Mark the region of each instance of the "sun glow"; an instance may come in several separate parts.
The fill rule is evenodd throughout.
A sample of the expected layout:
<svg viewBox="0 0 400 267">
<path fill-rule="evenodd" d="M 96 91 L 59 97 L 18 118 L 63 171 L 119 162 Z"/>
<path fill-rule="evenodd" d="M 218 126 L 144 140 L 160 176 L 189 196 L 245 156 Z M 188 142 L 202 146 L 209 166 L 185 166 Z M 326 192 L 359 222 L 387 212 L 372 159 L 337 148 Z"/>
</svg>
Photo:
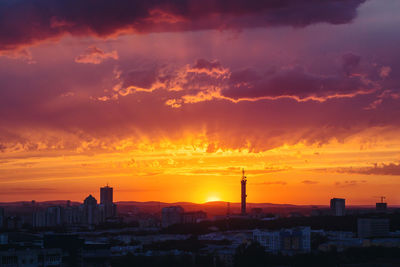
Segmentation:
<svg viewBox="0 0 400 267">
<path fill-rule="evenodd" d="M 206 200 L 206 202 L 210 202 L 221 201 L 221 200 L 218 196 L 212 195 L 214 196 L 209 196 Z"/>
</svg>

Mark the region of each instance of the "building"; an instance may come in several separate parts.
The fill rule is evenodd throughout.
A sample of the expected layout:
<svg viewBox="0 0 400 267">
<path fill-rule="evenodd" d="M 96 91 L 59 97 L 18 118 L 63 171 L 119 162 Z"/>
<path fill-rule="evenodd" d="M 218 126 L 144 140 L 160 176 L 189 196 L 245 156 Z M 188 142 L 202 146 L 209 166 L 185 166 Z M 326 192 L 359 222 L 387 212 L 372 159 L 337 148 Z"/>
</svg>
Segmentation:
<svg viewBox="0 0 400 267">
<path fill-rule="evenodd" d="M 379 202 L 381 203 L 376 203 L 376 211 L 380 212 L 384 212 L 387 211 L 387 203 L 383 202 Z"/>
<path fill-rule="evenodd" d="M 8 234 L 6 233 L 0 233 L 0 245 L 7 245 L 8 243 Z"/>
<path fill-rule="evenodd" d="M 377 203 L 376 204 L 376 211 L 381 212 L 386 212 L 387 208 L 387 203 L 385 202 L 384 201 L 386 197 L 382 196 L 381 198 L 381 202 Z"/>
<path fill-rule="evenodd" d="M 345 199 L 338 198 L 334 198 L 330 200 L 330 210 L 331 208 L 332 215 L 337 216 L 344 216 L 345 214 Z"/>
<path fill-rule="evenodd" d="M 280 252 L 281 253 L 290 255 L 298 253 L 306 253 L 311 251 L 311 247 L 310 242 L 311 231 L 310 227 L 295 227 L 297 228 L 286 229 L 282 229 L 277 231 L 255 230 L 253 232 L 253 239 L 259 243 L 264 247 L 267 252 L 276 253 Z"/>
<path fill-rule="evenodd" d="M 100 211 L 100 218 L 102 222 L 106 221 L 107 218 L 111 218 L 116 216 L 116 206 L 113 202 L 113 188 L 108 186 L 102 187 L 100 189 L 100 207 L 99 205 Z"/>
<path fill-rule="evenodd" d="M 67 205 L 64 212 L 64 223 L 69 226 L 76 225 L 80 224 L 82 220 L 82 214 L 80 210 L 79 206 L 73 206 Z"/>
<path fill-rule="evenodd" d="M 54 266 L 62 266 L 62 253 L 61 249 L 49 249 L 29 248 L 24 249 L 17 249 L 2 251 L 0 251 L 0 266 L 14 267 L 25 266 L 23 267 Z"/>
<path fill-rule="evenodd" d="M 278 231 L 268 231 L 254 230 L 253 233 L 253 237 L 254 241 L 257 241 L 260 245 L 264 247 L 267 252 L 276 253 L 280 251 L 281 250 L 280 237 L 280 232 Z"/>
<path fill-rule="evenodd" d="M 111 203 L 113 203 L 113 188 L 108 186 L 102 187 L 100 189 L 100 204 Z"/>
<path fill-rule="evenodd" d="M 83 223 L 89 225 L 94 225 L 98 224 L 98 218 L 99 212 L 98 208 L 97 201 L 92 195 L 90 195 L 84 200 L 84 204 L 82 205 L 83 213 Z"/>
<path fill-rule="evenodd" d="M 242 215 L 246 215 L 246 197 L 247 199 L 246 189 L 247 177 L 245 175 L 244 168 L 242 171 L 241 188 L 241 213 Z"/>
<path fill-rule="evenodd" d="M 202 220 L 208 219 L 207 218 L 207 213 L 206 213 L 202 211 L 195 211 L 193 212 L 186 212 L 182 214 L 182 223 L 196 223 Z"/>
<path fill-rule="evenodd" d="M 4 213 L 4 208 L 0 207 L 0 229 L 4 228 L 4 224 L 5 218 L 4 216 L 5 212 Z"/>
<path fill-rule="evenodd" d="M 170 207 L 164 207 L 162 210 L 162 226 L 163 228 L 168 227 L 174 224 L 178 224 L 182 223 L 184 210 L 181 206 L 172 206 Z"/>
<path fill-rule="evenodd" d="M 389 236 L 389 234 L 390 224 L 389 219 L 381 218 L 359 218 L 357 221 L 358 229 L 357 227 L 358 237 L 363 238 L 380 237 L 384 237 Z"/>
<path fill-rule="evenodd" d="M 32 224 L 34 228 L 41 228 L 46 227 L 46 210 L 36 209 L 33 214 L 33 222 Z"/>
<path fill-rule="evenodd" d="M 61 226 L 63 223 L 63 211 L 62 207 L 58 206 L 53 206 L 55 207 L 48 207 L 46 211 L 46 226 L 49 227 L 54 227 Z"/>
<path fill-rule="evenodd" d="M 22 219 L 18 216 L 10 216 L 5 219 L 5 227 L 9 230 L 14 230 L 21 229 L 22 227 Z"/>
</svg>

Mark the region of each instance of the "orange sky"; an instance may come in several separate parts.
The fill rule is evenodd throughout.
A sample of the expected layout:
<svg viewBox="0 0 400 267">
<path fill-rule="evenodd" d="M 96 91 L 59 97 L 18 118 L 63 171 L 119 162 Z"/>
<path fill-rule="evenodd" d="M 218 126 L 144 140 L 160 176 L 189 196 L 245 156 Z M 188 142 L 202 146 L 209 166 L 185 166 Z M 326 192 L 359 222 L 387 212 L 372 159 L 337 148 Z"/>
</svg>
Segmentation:
<svg viewBox="0 0 400 267">
<path fill-rule="evenodd" d="M 245 168 L 248 178 L 248 202 L 259 202 L 305 204 L 327 204 L 331 197 L 345 197 L 349 204 L 374 204 L 380 195 L 385 195 L 390 203 L 395 204 L 399 203 L 397 189 L 400 184 L 396 176 L 359 174 L 351 173 L 347 168 L 366 170 L 372 167 L 374 162 L 390 162 L 400 157 L 396 139 L 388 143 L 366 137 L 372 133 L 365 133 L 364 142 L 357 138 L 349 139 L 342 143 L 332 140 L 324 146 L 299 144 L 291 146 L 285 145 L 265 152 L 250 152 L 246 150 L 218 150 L 212 153 L 206 152 L 208 144 L 202 141 L 183 144 L 178 142 L 153 145 L 144 144 L 142 150 L 121 146 L 120 150 L 113 153 L 90 153 L 86 152 L 54 155 L 39 153 L 20 153 L 16 155 L 4 155 L 0 169 L 1 176 L 8 178 L 1 181 L 2 192 L 0 201 L 10 201 L 34 199 L 38 201 L 62 199 L 81 201 L 90 193 L 98 197 L 99 187 L 108 183 L 115 188 L 115 201 L 145 201 L 156 200 L 168 202 L 187 201 L 200 203 L 212 200 L 220 200 L 234 202 L 240 202 L 240 168 Z"/>
</svg>

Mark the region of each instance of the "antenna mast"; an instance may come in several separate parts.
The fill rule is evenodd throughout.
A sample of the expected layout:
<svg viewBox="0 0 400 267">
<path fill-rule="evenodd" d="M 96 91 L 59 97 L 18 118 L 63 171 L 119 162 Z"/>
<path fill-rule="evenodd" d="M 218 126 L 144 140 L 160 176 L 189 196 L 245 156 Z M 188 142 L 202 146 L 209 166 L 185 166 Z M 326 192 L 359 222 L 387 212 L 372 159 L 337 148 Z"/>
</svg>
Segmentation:
<svg viewBox="0 0 400 267">
<path fill-rule="evenodd" d="M 245 176 L 245 172 L 243 168 L 242 170 L 241 187 L 241 213 L 242 215 L 246 215 L 246 197 L 247 199 L 246 189 L 247 177 Z"/>
</svg>

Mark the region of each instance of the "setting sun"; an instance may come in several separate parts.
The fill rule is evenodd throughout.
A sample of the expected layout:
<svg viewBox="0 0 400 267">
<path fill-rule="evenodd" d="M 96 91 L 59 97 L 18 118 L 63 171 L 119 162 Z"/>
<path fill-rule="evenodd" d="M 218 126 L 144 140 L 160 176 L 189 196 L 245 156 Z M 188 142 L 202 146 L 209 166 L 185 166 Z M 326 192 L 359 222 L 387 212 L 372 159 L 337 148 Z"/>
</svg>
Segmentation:
<svg viewBox="0 0 400 267">
<path fill-rule="evenodd" d="M 206 202 L 212 202 L 221 201 L 221 199 L 217 196 L 212 195 L 214 196 L 209 196 L 206 200 Z"/>
</svg>

